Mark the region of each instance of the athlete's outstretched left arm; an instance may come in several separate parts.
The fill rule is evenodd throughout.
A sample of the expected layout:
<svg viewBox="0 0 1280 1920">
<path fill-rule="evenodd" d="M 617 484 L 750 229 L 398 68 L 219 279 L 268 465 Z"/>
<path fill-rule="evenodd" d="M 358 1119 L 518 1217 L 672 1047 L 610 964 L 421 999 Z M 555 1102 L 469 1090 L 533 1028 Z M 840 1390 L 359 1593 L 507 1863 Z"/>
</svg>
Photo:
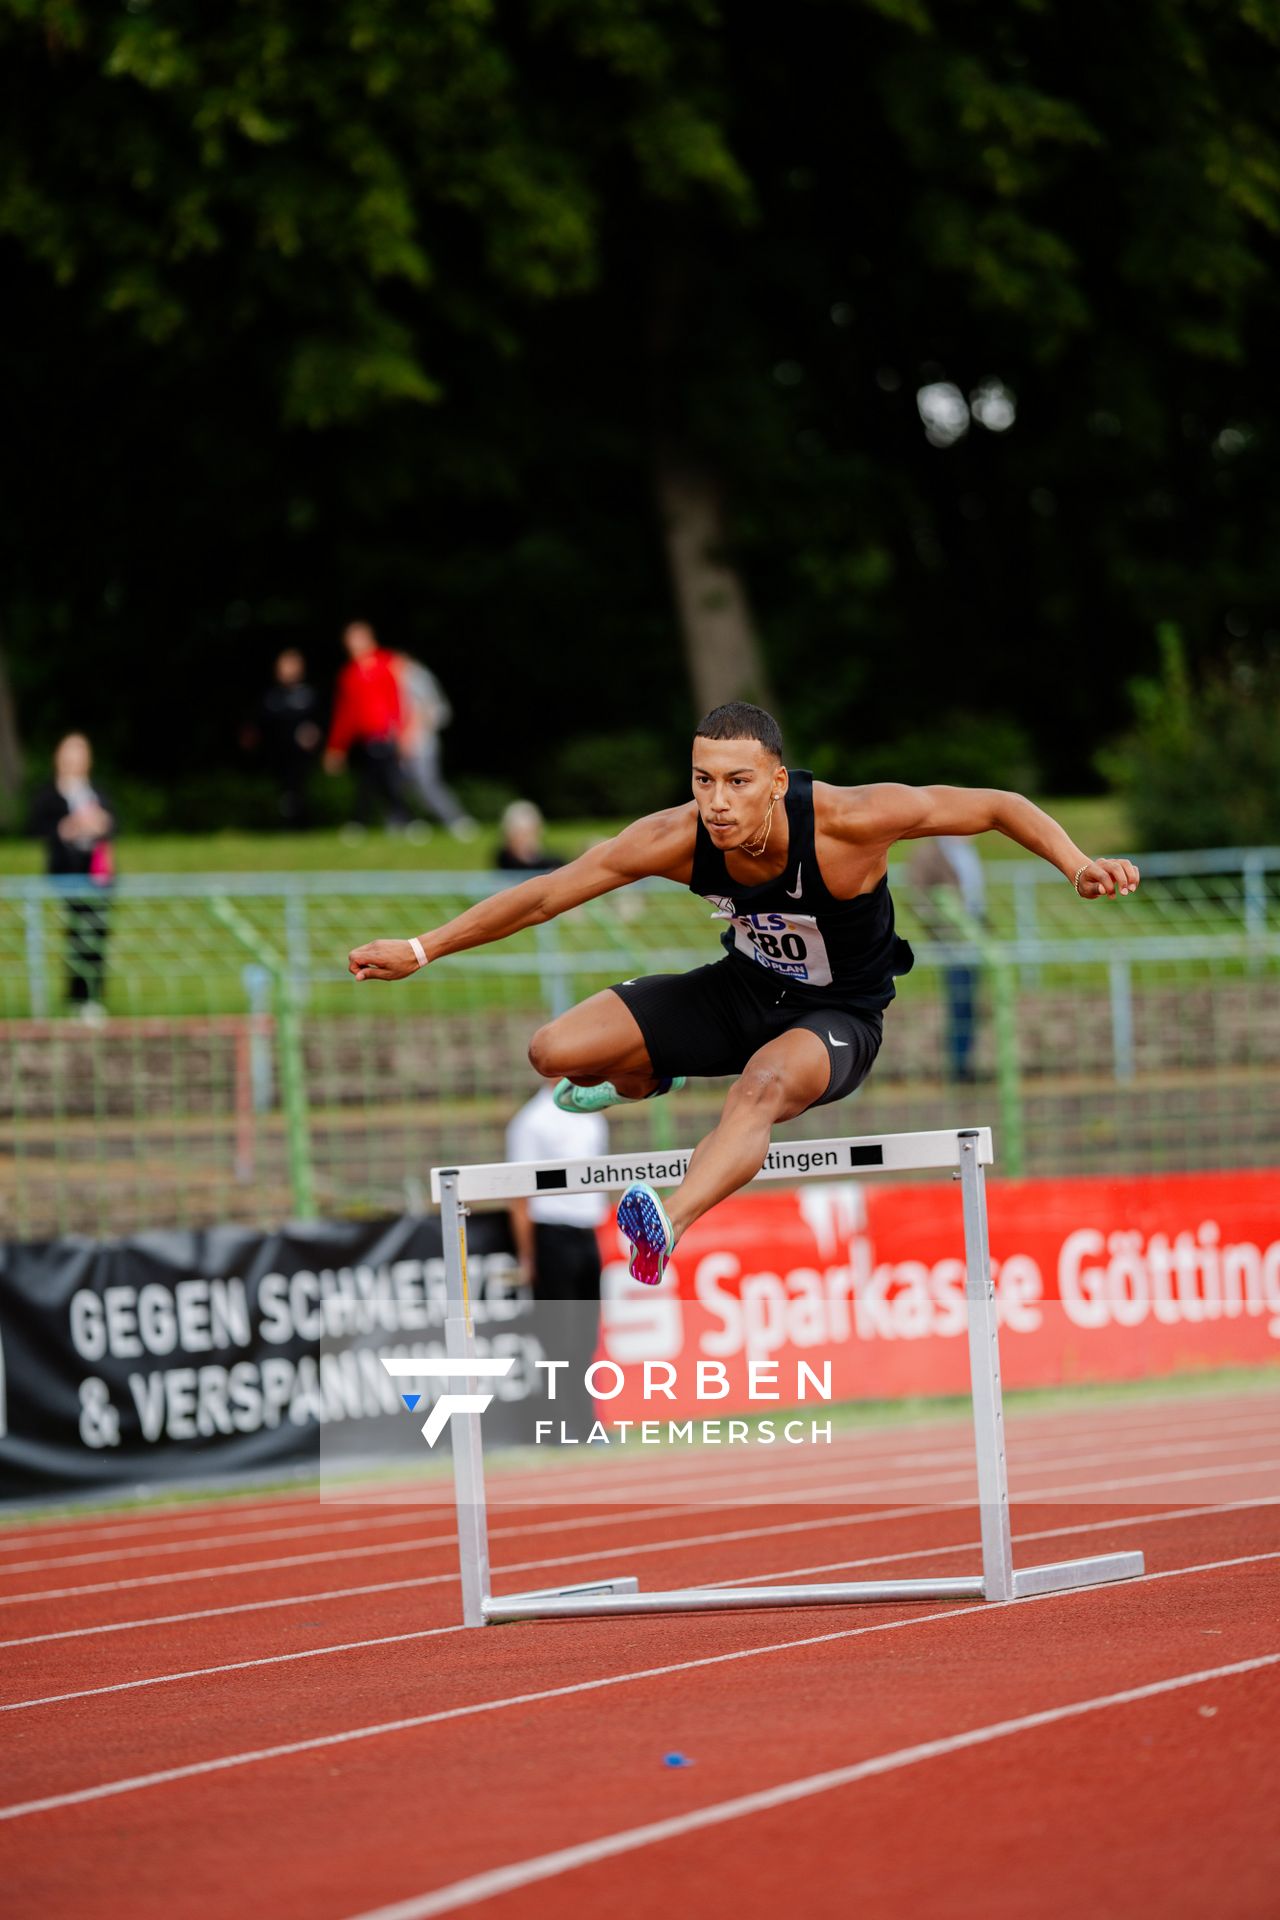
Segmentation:
<svg viewBox="0 0 1280 1920">
<path fill-rule="evenodd" d="M 1055 866 L 1085 899 L 1126 894 L 1138 889 L 1140 877 L 1138 867 L 1125 857 L 1092 857 L 1076 845 L 1063 826 L 1023 795 L 1001 790 L 944 786 L 916 787 L 886 783 L 850 790 L 847 815 L 854 837 L 885 841 L 886 846 L 900 840 L 946 835 L 969 836 L 996 830 Z"/>
</svg>

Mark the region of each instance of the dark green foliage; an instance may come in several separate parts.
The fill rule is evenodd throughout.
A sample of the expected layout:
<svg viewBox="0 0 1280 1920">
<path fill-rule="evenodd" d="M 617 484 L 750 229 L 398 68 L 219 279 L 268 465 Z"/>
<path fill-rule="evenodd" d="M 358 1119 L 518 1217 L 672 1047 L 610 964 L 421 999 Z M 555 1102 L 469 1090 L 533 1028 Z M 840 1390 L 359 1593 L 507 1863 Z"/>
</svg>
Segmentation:
<svg viewBox="0 0 1280 1920">
<path fill-rule="evenodd" d="M 1132 731 L 1101 757 L 1103 772 L 1125 799 L 1143 847 L 1163 848 L 1280 845 L 1280 649 L 1259 657 L 1239 652 L 1195 678 L 1189 673 L 1178 630 L 1168 625 L 1161 629 L 1160 675 L 1133 681 L 1130 690 L 1137 718 Z"/>
<path fill-rule="evenodd" d="M 1199 664 L 1231 636 L 1280 634 L 1280 497 L 1273 486 L 1280 272 L 1280 9 L 1273 0 L 930 6 L 923 0 L 796 0 L 785 12 L 707 1 L 542 0 L 521 9 L 475 0 L 278 0 L 219 9 L 191 0 L 0 0 L 0 251 L 7 291 L 3 373 L 12 500 L 0 526 L 0 631 L 29 745 L 84 723 L 121 766 L 164 783 L 236 766 L 236 730 L 281 643 L 301 643 L 321 685 L 333 677 L 341 621 L 358 610 L 435 668 L 455 703 L 447 766 L 552 798 L 554 747 L 613 720 L 650 729 L 681 779 L 691 712 L 650 492 L 658 415 L 725 484 L 734 557 L 748 582 L 792 759 L 875 765 L 951 735 L 949 713 L 1012 714 L 1053 789 L 1088 780 L 1098 743 L 1124 721 L 1123 683 L 1150 664 L 1155 623 L 1177 619 Z M 994 376 L 1016 397 L 1016 424 L 930 445 L 917 410 L 918 388 L 947 380 L 969 397 Z"/>
<path fill-rule="evenodd" d="M 998 787 L 1032 794 L 1042 787 L 1035 754 L 1026 728 L 1005 714 L 956 710 L 868 747 L 859 739 L 856 719 L 848 741 L 835 748 L 826 742 L 815 756 L 815 771 L 833 782 L 898 781 L 916 785 L 943 784 Z"/>
<path fill-rule="evenodd" d="M 639 730 L 616 732 L 602 731 L 572 739 L 555 751 L 536 787 L 536 796 L 548 814 L 561 818 L 636 816 L 689 799 L 690 786 L 686 752 L 680 755 L 660 734 Z"/>
</svg>

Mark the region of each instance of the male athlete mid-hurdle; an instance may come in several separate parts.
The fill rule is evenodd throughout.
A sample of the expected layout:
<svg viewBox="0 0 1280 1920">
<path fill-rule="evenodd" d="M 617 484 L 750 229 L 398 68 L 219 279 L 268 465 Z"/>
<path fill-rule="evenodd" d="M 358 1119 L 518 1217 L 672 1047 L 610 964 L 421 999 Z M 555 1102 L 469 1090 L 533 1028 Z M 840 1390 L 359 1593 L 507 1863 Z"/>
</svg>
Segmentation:
<svg viewBox="0 0 1280 1920">
<path fill-rule="evenodd" d="M 684 1181 L 663 1201 L 647 1184 L 629 1186 L 618 1205 L 618 1224 L 632 1245 L 630 1274 L 647 1285 L 659 1282 L 676 1242 L 691 1223 L 760 1173 L 775 1124 L 854 1092 L 869 1072 L 882 1041 L 883 1013 L 914 956 L 896 932 L 887 876 L 888 851 L 900 840 L 998 831 L 1057 867 L 1083 899 L 1129 894 L 1140 884 L 1137 867 L 1125 858 L 1089 858 L 1058 823 L 1024 796 L 997 790 L 879 784 L 840 788 L 783 766 L 780 727 L 762 708 L 738 702 L 715 708 L 699 725 L 692 746 L 693 801 L 648 815 L 558 870 L 536 875 L 413 939 L 379 939 L 352 950 L 348 968 L 357 980 L 399 980 L 453 953 L 492 943 L 643 877 L 666 877 L 713 902 L 728 957 L 686 973 L 639 977 L 603 990 L 536 1031 L 528 1056 L 537 1072 L 559 1081 L 554 1098 L 566 1110 L 587 1111 L 667 1093 L 691 1076 L 737 1075 L 717 1124 L 695 1149 Z"/>
</svg>

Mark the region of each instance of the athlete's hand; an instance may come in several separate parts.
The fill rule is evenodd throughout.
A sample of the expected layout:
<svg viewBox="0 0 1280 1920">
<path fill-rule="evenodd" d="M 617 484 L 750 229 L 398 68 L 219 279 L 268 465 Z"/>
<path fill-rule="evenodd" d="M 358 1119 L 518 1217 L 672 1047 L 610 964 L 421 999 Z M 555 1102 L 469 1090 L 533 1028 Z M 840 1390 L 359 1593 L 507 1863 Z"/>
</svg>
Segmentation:
<svg viewBox="0 0 1280 1920">
<path fill-rule="evenodd" d="M 1105 857 L 1087 863 L 1076 876 L 1075 889 L 1082 898 L 1089 899 L 1127 894 L 1137 890 L 1140 882 L 1139 870 L 1133 862 L 1122 858 Z"/>
<path fill-rule="evenodd" d="M 409 940 L 383 939 L 370 942 L 351 951 L 349 955 L 349 972 L 358 980 L 375 980 L 392 981 L 405 978 L 419 970 L 417 959 Z"/>
</svg>

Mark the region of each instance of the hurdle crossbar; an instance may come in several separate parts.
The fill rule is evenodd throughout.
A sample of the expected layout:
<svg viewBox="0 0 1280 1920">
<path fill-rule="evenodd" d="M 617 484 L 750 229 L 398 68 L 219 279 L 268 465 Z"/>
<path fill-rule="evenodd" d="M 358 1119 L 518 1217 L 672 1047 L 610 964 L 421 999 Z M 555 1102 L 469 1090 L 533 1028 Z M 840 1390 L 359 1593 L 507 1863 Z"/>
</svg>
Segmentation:
<svg viewBox="0 0 1280 1920">
<path fill-rule="evenodd" d="M 1119 1552 L 1024 1569 L 1013 1567 L 995 1291 L 991 1273 L 984 1170 L 994 1160 L 990 1128 L 971 1128 L 827 1139 L 774 1145 L 757 1180 L 795 1182 L 922 1170 L 950 1170 L 961 1185 L 970 1368 L 981 1540 L 981 1574 L 809 1585 L 706 1587 L 642 1593 L 634 1576 L 615 1575 L 534 1592 L 496 1597 L 491 1591 L 480 1412 L 458 1399 L 451 1426 L 464 1625 L 470 1628 L 522 1619 L 930 1600 L 1004 1601 L 1137 1577 L 1145 1570 L 1141 1552 Z M 467 1202 L 560 1193 L 610 1192 L 638 1182 L 673 1187 L 685 1177 L 691 1148 L 581 1159 L 437 1168 L 431 1174 L 432 1198 L 441 1206 L 446 1290 L 446 1351 L 456 1363 L 477 1358 L 467 1279 Z M 475 1388 L 460 1364 L 461 1383 Z"/>
</svg>

